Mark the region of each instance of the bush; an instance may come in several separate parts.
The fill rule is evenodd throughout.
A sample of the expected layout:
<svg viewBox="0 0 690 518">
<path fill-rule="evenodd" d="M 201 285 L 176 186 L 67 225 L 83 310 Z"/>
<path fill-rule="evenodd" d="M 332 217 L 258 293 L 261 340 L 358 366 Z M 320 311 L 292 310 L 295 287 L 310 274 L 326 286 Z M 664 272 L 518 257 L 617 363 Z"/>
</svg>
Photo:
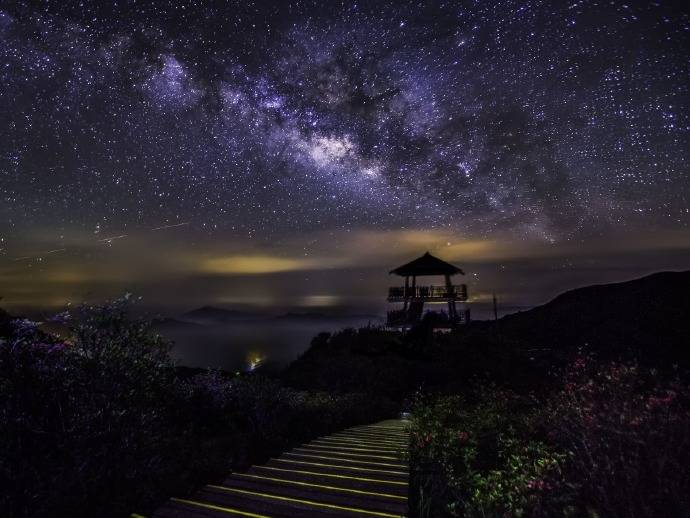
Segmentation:
<svg viewBox="0 0 690 518">
<path fill-rule="evenodd" d="M 568 477 L 578 481 L 582 489 L 582 499 L 592 509 L 602 515 L 616 517 L 654 516 L 660 513 L 669 516 L 687 516 L 690 512 L 690 389 L 677 379 L 665 379 L 654 371 L 642 372 L 635 363 L 599 366 L 592 357 L 581 356 L 565 371 L 563 388 L 551 397 L 544 416 L 552 441 L 562 449 L 571 453 L 568 465 Z"/>
<path fill-rule="evenodd" d="M 415 475 L 415 486 L 418 492 L 417 503 L 421 516 L 548 516 L 565 513 L 570 493 L 560 473 L 566 456 L 530 433 L 533 425 L 528 417 L 530 413 L 529 402 L 510 393 L 491 386 L 474 395 L 476 401 L 470 402 L 459 396 L 448 396 L 435 399 L 430 402 L 418 402 L 413 413 L 412 432 L 412 463 Z"/>
<path fill-rule="evenodd" d="M 565 370 L 560 388 L 536 397 L 517 396 L 511 392 L 479 384 L 466 397 L 448 396 L 418 401 L 413 413 L 412 460 L 418 494 L 417 503 L 421 515 L 486 516 L 534 516 L 577 515 L 622 517 L 653 516 L 688 516 L 690 507 L 690 389 L 678 379 L 653 372 L 643 372 L 634 364 L 599 365 L 590 357 L 581 356 Z"/>
<path fill-rule="evenodd" d="M 72 313 L 59 315 L 51 325 L 60 325 L 64 340 L 42 332 L 34 322 L 14 320 L 9 338 L 0 339 L 0 472 L 0 505 L 4 514 L 17 517 L 90 516 L 128 516 L 132 511 L 149 512 L 170 495 L 188 493 L 203 482 L 209 482 L 295 443 L 341 428 L 390 416 L 395 409 L 381 399 L 348 394 L 334 396 L 285 389 L 275 381 L 252 376 L 234 378 L 220 372 L 207 372 L 185 379 L 179 377 L 169 354 L 170 345 L 152 332 L 147 322 L 128 318 L 129 299 L 100 306 L 82 306 Z"/>
<path fill-rule="evenodd" d="M 238 429 L 245 435 L 252 438 L 251 451 L 246 452 L 251 462 L 280 452 L 291 445 L 356 424 L 367 423 L 396 415 L 397 406 L 384 399 L 358 394 L 332 394 L 321 392 L 316 393 L 291 389 L 283 386 L 275 380 L 253 376 L 231 379 L 223 378 L 217 373 L 209 373 L 193 377 L 188 383 L 193 395 L 189 400 L 193 407 L 204 409 L 198 421 L 221 430 Z"/>
<path fill-rule="evenodd" d="M 3 489 L 1 506 L 15 516 L 29 516 L 95 512 L 96 495 L 119 512 L 125 513 L 122 491 L 134 502 L 144 500 L 155 490 L 168 448 L 175 439 L 167 430 L 166 395 L 174 392 L 167 344 L 150 332 L 144 322 L 129 322 L 125 317 L 126 299 L 108 306 L 81 307 L 73 318 L 62 315 L 63 322 L 69 330 L 69 340 L 60 341 L 39 331 L 36 325 L 27 321 L 15 322 L 15 335 L 6 342 L 0 342 L 0 434 L 4 439 L 0 445 L 0 476 Z"/>
</svg>

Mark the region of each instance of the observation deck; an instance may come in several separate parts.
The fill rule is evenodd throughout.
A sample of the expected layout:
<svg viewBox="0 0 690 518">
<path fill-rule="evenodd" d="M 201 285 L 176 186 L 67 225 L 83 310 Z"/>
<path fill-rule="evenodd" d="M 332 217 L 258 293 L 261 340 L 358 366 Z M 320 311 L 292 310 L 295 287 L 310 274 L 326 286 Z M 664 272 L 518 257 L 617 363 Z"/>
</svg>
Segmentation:
<svg viewBox="0 0 690 518">
<path fill-rule="evenodd" d="M 467 287 L 464 283 L 457 285 L 423 286 L 407 287 L 403 286 L 389 287 L 388 294 L 388 302 L 402 302 L 408 299 L 420 299 L 431 302 L 436 301 L 442 302 L 449 301 L 466 301 L 468 297 L 467 292 Z"/>
</svg>

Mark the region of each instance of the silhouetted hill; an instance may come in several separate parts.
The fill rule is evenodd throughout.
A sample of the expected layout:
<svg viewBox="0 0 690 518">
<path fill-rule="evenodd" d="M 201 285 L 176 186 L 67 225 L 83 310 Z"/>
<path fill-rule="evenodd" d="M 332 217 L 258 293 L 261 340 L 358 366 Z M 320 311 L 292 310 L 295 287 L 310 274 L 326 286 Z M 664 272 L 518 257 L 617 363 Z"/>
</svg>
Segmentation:
<svg viewBox="0 0 690 518">
<path fill-rule="evenodd" d="M 14 317 L 13 317 L 8 313 L 2 309 L 0 309 L 0 338 L 10 336 L 11 330 L 11 325 L 10 323 Z"/>
<path fill-rule="evenodd" d="M 382 317 L 378 315 L 366 314 L 332 314 L 313 312 L 306 312 L 302 313 L 290 312 L 285 314 L 274 317 L 274 320 L 314 321 L 350 321 L 354 320 L 361 321 L 365 321 L 370 320 L 374 325 L 382 322 Z"/>
<path fill-rule="evenodd" d="M 607 356 L 623 355 L 636 357 L 642 360 L 660 360 L 687 364 L 690 330 L 690 271 L 678 272 L 661 272 L 638 279 L 620 283 L 588 286 L 563 293 L 548 303 L 530 310 L 505 316 L 498 321 L 498 332 L 517 346 L 533 348 L 566 349 L 583 346 Z M 495 322 L 476 322 L 468 332 L 470 336 L 477 330 L 485 331 L 497 327 Z"/>
<path fill-rule="evenodd" d="M 365 322 L 369 320 L 373 323 L 379 323 L 383 320 L 380 315 L 337 313 L 313 312 L 289 312 L 281 315 L 273 316 L 267 314 L 235 310 L 231 310 L 210 306 L 204 306 L 183 314 L 176 321 L 189 322 L 201 324 L 226 324 L 236 322 L 250 322 L 262 320 L 271 321 L 315 322 L 324 321 L 360 321 Z"/>
<path fill-rule="evenodd" d="M 151 323 L 154 328 L 159 330 L 172 328 L 177 329 L 197 329 L 205 327 L 203 324 L 192 321 L 180 320 L 173 318 L 166 317 L 162 318 L 154 319 Z"/>
<path fill-rule="evenodd" d="M 637 359 L 649 365 L 669 367 L 675 364 L 684 369 L 689 366 L 690 306 L 686 297 L 690 282 L 690 272 L 665 272 L 623 283 L 591 286 L 566 292 L 545 305 L 501 318 L 498 322 L 478 321 L 447 334 L 435 333 L 426 322 L 404 334 L 372 328 L 320 335 L 313 340 L 310 348 L 284 372 L 284 380 L 295 387 L 331 391 L 367 391 L 399 398 L 407 397 L 420 386 L 457 392 L 474 377 L 484 377 L 519 390 L 529 391 L 553 380 L 551 373 L 571 359 L 581 347 L 603 359 Z"/>
<path fill-rule="evenodd" d="M 204 306 L 188 312 L 179 317 L 179 320 L 205 324 L 214 324 L 253 320 L 261 317 L 253 313 L 235 310 L 230 310 L 209 306 Z"/>
</svg>

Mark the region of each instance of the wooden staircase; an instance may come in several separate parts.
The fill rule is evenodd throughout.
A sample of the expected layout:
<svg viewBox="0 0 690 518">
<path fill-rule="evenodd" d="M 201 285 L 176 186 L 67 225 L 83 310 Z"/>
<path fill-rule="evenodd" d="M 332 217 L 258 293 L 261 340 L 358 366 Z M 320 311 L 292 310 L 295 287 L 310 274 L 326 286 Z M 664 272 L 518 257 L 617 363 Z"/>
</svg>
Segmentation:
<svg viewBox="0 0 690 518">
<path fill-rule="evenodd" d="M 404 459 L 409 440 L 407 423 L 403 420 L 389 420 L 370 425 L 354 427 L 300 446 L 263 465 L 253 467 L 245 473 L 233 473 L 220 485 L 208 485 L 188 499 L 172 498 L 153 515 L 161 518 L 242 516 L 249 517 L 398 517 L 408 515 L 408 499 L 409 466 Z"/>
</svg>

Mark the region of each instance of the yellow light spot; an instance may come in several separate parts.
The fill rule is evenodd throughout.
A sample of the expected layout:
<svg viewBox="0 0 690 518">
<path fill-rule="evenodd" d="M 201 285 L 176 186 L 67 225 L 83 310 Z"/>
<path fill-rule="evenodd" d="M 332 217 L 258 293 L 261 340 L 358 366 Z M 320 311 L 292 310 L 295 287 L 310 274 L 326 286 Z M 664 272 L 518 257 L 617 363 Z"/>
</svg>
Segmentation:
<svg viewBox="0 0 690 518">
<path fill-rule="evenodd" d="M 252 256 L 239 256 L 222 257 L 207 259 L 202 262 L 202 270 L 209 273 L 226 274 L 263 274 L 310 269 L 315 266 L 314 262 L 310 260 L 286 258 L 260 255 Z"/>
<path fill-rule="evenodd" d="M 334 306 L 341 302 L 341 297 L 334 295 L 308 295 L 301 298 L 300 301 L 302 306 L 311 307 L 315 307 Z"/>
</svg>

